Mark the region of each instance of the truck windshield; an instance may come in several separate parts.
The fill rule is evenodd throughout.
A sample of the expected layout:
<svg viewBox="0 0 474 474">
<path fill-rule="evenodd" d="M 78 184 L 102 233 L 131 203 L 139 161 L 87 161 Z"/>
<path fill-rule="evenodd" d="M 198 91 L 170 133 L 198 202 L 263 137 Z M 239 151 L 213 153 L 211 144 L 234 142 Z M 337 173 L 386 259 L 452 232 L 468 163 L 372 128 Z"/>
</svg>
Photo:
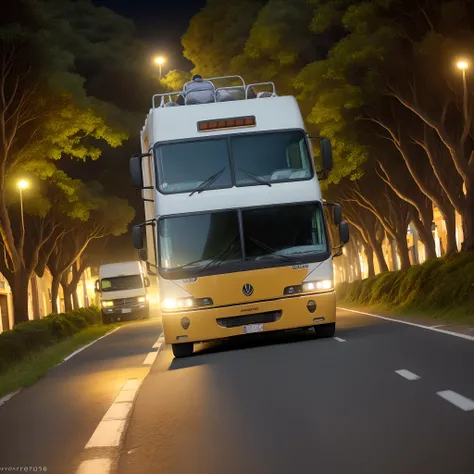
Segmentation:
<svg viewBox="0 0 474 474">
<path fill-rule="evenodd" d="M 265 185 L 271 183 L 303 180 L 312 178 L 311 160 L 304 133 L 300 130 L 265 133 L 253 133 L 242 135 L 233 135 L 217 139 L 208 138 L 184 142 L 157 145 L 155 153 L 158 187 L 163 194 L 190 192 L 196 189 L 212 176 L 219 174 L 218 178 L 209 185 L 206 190 L 236 186 Z"/>
<path fill-rule="evenodd" d="M 121 276 L 117 277 L 105 278 L 101 280 L 101 289 L 103 292 L 114 291 L 128 290 L 141 288 L 143 287 L 143 283 L 141 275 L 128 275 L 126 276 Z"/>
<path fill-rule="evenodd" d="M 304 256 L 310 257 L 328 252 L 328 248 L 321 204 L 317 203 L 296 204 L 217 212 L 176 217 L 162 218 L 159 222 L 160 268 L 167 270 L 185 270 L 196 271 L 217 266 L 225 266 L 232 263 L 241 263 L 271 259 L 282 261 L 298 261 Z M 239 213 L 241 214 L 243 233 L 239 228 Z M 245 255 L 242 250 L 242 240 L 245 248 Z"/>
</svg>

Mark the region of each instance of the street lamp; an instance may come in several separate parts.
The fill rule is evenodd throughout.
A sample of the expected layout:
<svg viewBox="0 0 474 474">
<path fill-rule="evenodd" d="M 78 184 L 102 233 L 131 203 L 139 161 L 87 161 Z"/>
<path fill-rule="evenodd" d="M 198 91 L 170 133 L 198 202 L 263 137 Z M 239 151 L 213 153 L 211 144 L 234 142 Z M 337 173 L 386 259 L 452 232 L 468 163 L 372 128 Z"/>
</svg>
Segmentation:
<svg viewBox="0 0 474 474">
<path fill-rule="evenodd" d="M 21 215 L 22 231 L 24 235 L 25 229 L 24 221 L 23 202 L 23 190 L 27 189 L 29 185 L 28 181 L 27 181 L 23 179 L 17 182 L 17 186 L 19 190 L 20 196 L 20 205 Z"/>
<path fill-rule="evenodd" d="M 155 58 L 154 61 L 159 67 L 159 74 L 160 80 L 162 77 L 162 66 L 165 62 L 165 58 L 161 56 L 159 56 Z"/>
<path fill-rule="evenodd" d="M 457 65 L 458 69 L 462 70 L 463 78 L 463 102 L 464 118 L 467 124 L 468 116 L 468 97 L 467 84 L 466 71 L 469 67 L 469 63 L 467 60 L 463 59 L 458 61 L 456 65 Z"/>
</svg>

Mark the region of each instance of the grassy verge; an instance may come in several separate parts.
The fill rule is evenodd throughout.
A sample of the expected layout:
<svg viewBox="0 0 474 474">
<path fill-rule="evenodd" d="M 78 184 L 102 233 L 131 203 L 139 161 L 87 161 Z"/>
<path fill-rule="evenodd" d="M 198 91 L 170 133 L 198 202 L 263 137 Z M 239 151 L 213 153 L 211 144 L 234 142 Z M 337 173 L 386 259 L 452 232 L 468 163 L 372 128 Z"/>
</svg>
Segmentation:
<svg viewBox="0 0 474 474">
<path fill-rule="evenodd" d="M 60 342 L 54 345 L 31 353 L 19 362 L 14 363 L 6 370 L 0 373 L 0 398 L 7 394 L 20 388 L 32 385 L 39 379 L 52 367 L 58 364 L 68 355 L 76 350 L 102 336 L 113 329 L 117 325 L 95 325 L 84 329 L 71 337 Z"/>
<path fill-rule="evenodd" d="M 393 272 L 385 272 L 371 278 L 350 283 L 343 283 L 338 286 L 338 299 L 340 304 L 378 308 L 402 316 L 427 317 L 449 323 L 474 325 L 474 253 L 460 253 L 446 258 L 429 260 L 421 265 L 415 265 L 406 270 Z"/>
</svg>

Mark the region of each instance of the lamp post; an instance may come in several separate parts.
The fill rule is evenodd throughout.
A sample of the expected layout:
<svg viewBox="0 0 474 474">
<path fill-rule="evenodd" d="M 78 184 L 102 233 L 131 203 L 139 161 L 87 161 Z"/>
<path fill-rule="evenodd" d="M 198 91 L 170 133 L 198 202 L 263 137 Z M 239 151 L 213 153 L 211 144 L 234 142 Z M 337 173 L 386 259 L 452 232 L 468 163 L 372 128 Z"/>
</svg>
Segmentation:
<svg viewBox="0 0 474 474">
<path fill-rule="evenodd" d="M 162 66 L 165 62 L 165 58 L 163 56 L 159 56 L 155 58 L 154 61 L 159 67 L 159 77 L 161 81 L 162 75 Z"/>
<path fill-rule="evenodd" d="M 21 218 L 22 232 L 24 235 L 25 231 L 24 219 L 23 202 L 23 190 L 27 189 L 29 185 L 28 181 L 27 181 L 23 179 L 17 182 L 17 186 L 19 190 L 20 196 L 20 204 Z"/>
<path fill-rule="evenodd" d="M 458 64 L 457 65 L 458 69 L 462 70 L 463 78 L 463 104 L 464 118 L 467 124 L 468 116 L 468 97 L 467 84 L 466 71 L 469 67 L 469 64 L 467 60 L 461 60 L 456 63 Z"/>
</svg>

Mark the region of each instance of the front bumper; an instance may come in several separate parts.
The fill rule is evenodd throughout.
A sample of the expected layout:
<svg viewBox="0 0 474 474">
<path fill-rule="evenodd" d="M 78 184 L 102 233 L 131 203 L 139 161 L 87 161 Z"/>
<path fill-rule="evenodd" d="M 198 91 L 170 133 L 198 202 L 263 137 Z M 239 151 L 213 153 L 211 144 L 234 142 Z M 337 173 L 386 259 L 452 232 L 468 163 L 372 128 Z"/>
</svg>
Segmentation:
<svg viewBox="0 0 474 474">
<path fill-rule="evenodd" d="M 309 327 L 318 324 L 334 323 L 336 318 L 336 302 L 335 291 L 325 293 L 287 297 L 275 300 L 222 307 L 174 312 L 163 310 L 162 315 L 164 334 L 166 343 L 197 342 L 225 338 L 233 336 L 244 335 L 243 325 L 253 324 L 253 318 L 257 324 L 265 320 L 266 315 L 278 315 L 272 321 L 263 323 L 263 332 Z M 307 305 L 310 300 L 316 302 L 316 309 L 313 313 L 309 311 Z M 183 324 L 182 318 L 187 318 L 190 322 L 188 329 L 183 329 L 188 324 Z M 240 318 L 235 321 L 231 318 Z"/>
<path fill-rule="evenodd" d="M 117 316 L 121 316 L 126 317 L 132 315 L 136 315 L 139 313 L 144 312 L 148 310 L 148 303 L 142 303 L 136 305 L 124 307 L 125 306 L 117 307 L 108 307 L 102 308 L 102 313 L 108 315 Z"/>
</svg>

